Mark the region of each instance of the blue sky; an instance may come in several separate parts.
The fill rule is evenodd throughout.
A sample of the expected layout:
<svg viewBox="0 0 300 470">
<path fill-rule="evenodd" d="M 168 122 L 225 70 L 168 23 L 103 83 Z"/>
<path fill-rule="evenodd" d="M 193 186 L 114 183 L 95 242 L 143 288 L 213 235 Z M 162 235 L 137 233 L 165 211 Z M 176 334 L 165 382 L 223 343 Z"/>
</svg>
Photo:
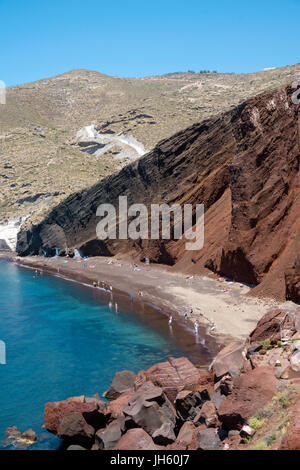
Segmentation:
<svg viewBox="0 0 300 470">
<path fill-rule="evenodd" d="M 0 80 L 4 80 L 7 85 L 19 84 L 59 74 L 72 69 L 85 68 L 112 75 L 136 77 L 177 71 L 209 69 L 221 72 L 251 72 L 261 70 L 265 67 L 277 67 L 300 62 L 300 26 L 300 0 L 206 0 L 148 0 L 113 0 L 109 1 L 95 0 L 0 0 Z"/>
</svg>

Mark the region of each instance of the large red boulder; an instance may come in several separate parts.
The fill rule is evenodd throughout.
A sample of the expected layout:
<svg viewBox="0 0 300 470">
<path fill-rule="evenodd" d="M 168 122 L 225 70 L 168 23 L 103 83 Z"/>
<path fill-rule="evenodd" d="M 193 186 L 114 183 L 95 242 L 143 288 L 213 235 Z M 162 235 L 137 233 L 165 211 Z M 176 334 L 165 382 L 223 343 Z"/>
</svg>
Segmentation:
<svg viewBox="0 0 300 470">
<path fill-rule="evenodd" d="M 150 381 L 161 388 L 173 403 L 178 393 L 183 390 L 189 390 L 196 391 L 199 381 L 203 380 L 203 373 L 199 370 L 186 358 L 182 357 L 183 358 L 169 358 L 167 362 L 155 364 L 146 371 L 141 371 L 138 375 L 135 382 L 135 388 L 138 389 L 141 385 L 147 381 Z M 204 377 L 207 381 L 207 376 Z"/>
<path fill-rule="evenodd" d="M 99 404 L 99 400 L 92 400 L 88 403 L 84 401 L 84 397 L 74 397 L 69 399 L 57 402 L 49 402 L 45 404 L 44 417 L 44 421 L 45 427 L 48 431 L 52 433 L 57 434 L 59 426 L 64 418 L 69 415 L 75 413 L 85 413 L 87 414 L 85 418 L 88 420 L 88 414 L 91 418 L 100 413 Z"/>
<path fill-rule="evenodd" d="M 234 379 L 232 393 L 223 400 L 218 410 L 218 415 L 225 429 L 240 429 L 245 422 L 252 416 L 260 410 L 269 402 L 276 393 L 277 381 L 272 367 L 268 366 L 262 366 L 255 369 Z"/>
<path fill-rule="evenodd" d="M 213 363 L 213 369 L 216 377 L 219 378 L 233 371 L 238 374 L 243 367 L 244 363 L 244 351 L 245 347 L 243 342 L 239 341 L 233 341 L 223 348 L 217 355 Z"/>
<path fill-rule="evenodd" d="M 117 450 L 160 450 L 162 447 L 155 445 L 151 437 L 143 429 L 137 428 L 136 429 L 132 429 L 126 432 L 121 438 L 117 444 L 114 449 Z"/>
<path fill-rule="evenodd" d="M 275 309 L 265 314 L 258 322 L 256 327 L 249 336 L 251 342 L 258 342 L 269 339 L 271 342 L 275 342 L 281 339 L 280 332 L 280 328 L 283 322 L 286 317 L 286 312 L 279 309 Z"/>
</svg>

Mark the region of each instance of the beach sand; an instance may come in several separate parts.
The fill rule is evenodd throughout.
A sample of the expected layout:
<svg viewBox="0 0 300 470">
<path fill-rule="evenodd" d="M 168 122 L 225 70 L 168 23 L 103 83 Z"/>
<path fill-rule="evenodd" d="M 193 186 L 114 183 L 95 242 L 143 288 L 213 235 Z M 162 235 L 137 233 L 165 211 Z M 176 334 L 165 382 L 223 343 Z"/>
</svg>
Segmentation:
<svg viewBox="0 0 300 470">
<path fill-rule="evenodd" d="M 170 272 L 165 267 L 157 265 L 133 264 L 127 261 L 114 258 L 95 257 L 87 259 L 47 258 L 35 256 L 24 258 L 16 257 L 12 259 L 20 265 L 36 268 L 54 274 L 71 279 L 90 284 L 97 281 L 101 287 L 110 286 L 115 290 L 140 299 L 160 308 L 183 321 L 185 312 L 188 312 L 188 322 L 198 321 L 200 325 L 205 325 L 207 334 L 213 337 L 220 343 L 227 343 L 234 338 L 245 339 L 254 328 L 258 320 L 268 311 L 275 308 L 282 308 L 292 312 L 300 308 L 292 302 L 279 303 L 274 300 L 254 298 L 246 295 L 252 289 L 246 285 L 221 278 L 217 278 L 212 274 L 208 276 L 190 276 L 186 274 Z M 141 298 L 140 292 L 144 293 Z"/>
</svg>

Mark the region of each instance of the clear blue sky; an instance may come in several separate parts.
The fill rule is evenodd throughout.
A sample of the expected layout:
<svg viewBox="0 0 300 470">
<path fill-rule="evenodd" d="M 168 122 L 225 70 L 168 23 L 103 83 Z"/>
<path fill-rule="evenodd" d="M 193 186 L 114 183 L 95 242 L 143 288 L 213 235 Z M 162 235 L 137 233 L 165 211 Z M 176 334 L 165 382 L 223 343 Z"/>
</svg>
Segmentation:
<svg viewBox="0 0 300 470">
<path fill-rule="evenodd" d="M 0 80 L 4 80 L 7 85 L 19 84 L 54 75 L 77 68 L 85 68 L 112 75 L 136 77 L 177 71 L 209 69 L 221 72 L 249 72 L 261 70 L 265 67 L 277 67 L 300 62 L 300 0 L 148 0 L 96 0 L 0 0 Z"/>
</svg>

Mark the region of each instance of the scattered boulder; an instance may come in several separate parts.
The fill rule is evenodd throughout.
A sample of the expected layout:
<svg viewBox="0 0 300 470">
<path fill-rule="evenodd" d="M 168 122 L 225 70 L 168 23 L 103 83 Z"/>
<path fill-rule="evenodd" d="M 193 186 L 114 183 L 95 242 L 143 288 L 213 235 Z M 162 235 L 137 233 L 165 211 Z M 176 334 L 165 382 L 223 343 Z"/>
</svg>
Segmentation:
<svg viewBox="0 0 300 470">
<path fill-rule="evenodd" d="M 120 440 L 115 447 L 114 450 L 129 450 L 133 451 L 138 450 L 160 450 L 161 448 L 155 444 L 150 436 L 143 429 L 137 428 L 129 430 L 122 436 Z"/>
<path fill-rule="evenodd" d="M 168 424 L 174 430 L 176 423 L 177 416 L 174 408 L 161 388 L 156 386 L 150 382 L 146 382 L 137 390 L 123 411 L 125 415 L 129 417 L 135 425 L 137 427 L 142 427 L 151 437 L 156 431 L 165 432 L 167 428 L 165 425 L 162 430 L 162 425 Z"/>
<path fill-rule="evenodd" d="M 187 421 L 183 425 L 180 430 L 176 440 L 176 443 L 185 450 L 186 449 L 191 445 L 196 428 L 191 422 Z"/>
<path fill-rule="evenodd" d="M 93 444 L 93 440 L 95 433 L 95 429 L 86 422 L 81 413 L 73 413 L 64 417 L 61 422 L 59 426 L 57 434 L 59 438 L 63 439 L 67 443 L 80 445 L 84 447 L 89 447 Z"/>
<path fill-rule="evenodd" d="M 230 373 L 230 371 L 235 371 L 239 374 L 244 364 L 244 360 L 245 356 L 244 351 L 245 347 L 243 342 L 239 341 L 235 341 L 230 343 L 221 350 L 218 354 L 213 362 L 213 369 L 217 380 L 226 374 Z"/>
<path fill-rule="evenodd" d="M 11 426 L 13 427 L 8 427 L 5 432 L 9 439 L 11 439 L 15 440 L 20 438 L 21 437 L 21 433 L 18 428 L 17 426 Z"/>
<path fill-rule="evenodd" d="M 99 450 L 112 450 L 117 444 L 121 438 L 122 435 L 125 431 L 125 417 L 119 418 L 111 422 L 104 430 L 100 430 L 96 433 L 95 437 L 95 441 L 98 446 Z"/>
<path fill-rule="evenodd" d="M 223 376 L 214 386 L 215 393 L 219 391 L 221 394 L 226 396 L 231 393 L 231 392 L 233 385 L 233 380 L 232 376 L 228 374 L 228 375 Z M 240 374 L 237 375 L 237 376 L 238 377 Z"/>
<path fill-rule="evenodd" d="M 21 438 L 32 443 L 36 441 L 37 440 L 37 436 L 34 430 L 32 429 L 28 429 L 23 433 L 21 434 Z"/>
<path fill-rule="evenodd" d="M 186 390 L 191 390 L 193 391 L 197 389 L 197 384 L 203 375 L 187 358 L 183 357 L 181 358 L 169 358 L 167 362 L 157 364 L 139 374 L 135 383 L 135 387 L 137 388 L 139 383 L 143 383 L 147 380 L 160 387 L 161 387 L 171 402 L 173 403 L 179 391 Z"/>
<path fill-rule="evenodd" d="M 219 436 L 216 431 L 217 430 L 211 429 L 204 429 L 200 431 L 199 431 L 197 435 L 197 450 L 221 450 L 223 449 L 223 445 Z"/>
<path fill-rule="evenodd" d="M 180 392 L 179 392 L 175 400 L 175 407 L 177 411 L 179 418 L 183 421 L 189 420 L 193 420 L 197 412 L 197 408 L 201 407 L 204 401 L 201 397 L 200 391 L 195 393 L 191 391 L 185 390 Z"/>
<path fill-rule="evenodd" d="M 116 373 L 113 379 L 112 383 L 110 388 L 102 395 L 109 400 L 114 400 L 121 396 L 122 394 L 130 391 L 134 389 L 134 385 L 136 377 L 136 374 L 131 371 L 122 371 Z"/>
<path fill-rule="evenodd" d="M 162 424 L 160 428 L 153 432 L 152 437 L 155 444 L 161 445 L 165 446 L 172 443 L 176 440 L 176 437 L 174 431 L 174 425 L 171 421 L 167 421 Z"/>
<path fill-rule="evenodd" d="M 253 437 L 256 432 L 257 431 L 248 425 L 243 425 L 243 426 L 240 432 L 240 436 L 243 437 L 250 438 L 248 437 Z"/>
<path fill-rule="evenodd" d="M 207 427 L 216 427 L 221 423 L 219 423 L 217 414 L 216 409 L 212 401 L 206 401 L 199 412 L 196 416 L 194 420 L 194 424 L 201 424 L 205 423 Z"/>
<path fill-rule="evenodd" d="M 77 400 L 73 396 L 72 398 L 58 402 L 52 402 L 46 403 L 45 407 L 44 416 L 44 420 L 45 428 L 50 432 L 56 434 L 58 433 L 58 429 L 63 419 L 73 413 L 86 413 L 86 417 L 90 413 L 94 416 L 99 410 L 99 404 L 95 401 L 88 403 L 84 402 L 81 398 Z M 99 415 L 101 421 L 101 412 Z"/>
<path fill-rule="evenodd" d="M 235 379 L 234 378 L 232 393 L 224 399 L 219 408 L 218 413 L 220 419 L 225 429 L 241 429 L 247 420 L 259 410 L 263 408 L 272 398 L 276 392 L 277 380 L 274 375 L 273 369 L 269 366 L 261 366 Z"/>
</svg>

